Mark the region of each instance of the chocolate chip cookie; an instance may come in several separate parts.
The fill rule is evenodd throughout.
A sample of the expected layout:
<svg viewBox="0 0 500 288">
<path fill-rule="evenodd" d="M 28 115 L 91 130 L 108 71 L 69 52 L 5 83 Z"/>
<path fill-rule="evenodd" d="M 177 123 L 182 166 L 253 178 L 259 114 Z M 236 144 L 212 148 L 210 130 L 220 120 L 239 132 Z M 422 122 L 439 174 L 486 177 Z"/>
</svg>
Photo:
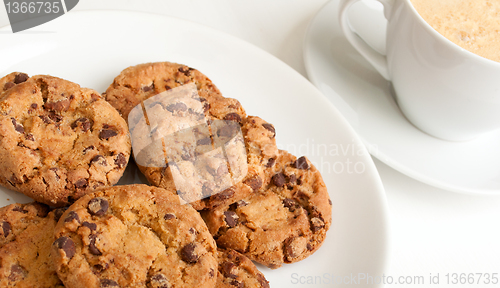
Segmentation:
<svg viewBox="0 0 500 288">
<path fill-rule="evenodd" d="M 0 208 L 0 287 L 29 287 L 46 288 L 63 287 L 52 265 L 50 254 L 50 250 L 53 240 L 53 234 L 57 219 L 57 211 L 49 212 L 49 207 L 43 204 L 34 202 L 29 204 L 12 204 L 8 206 Z"/>
<path fill-rule="evenodd" d="M 245 256 L 231 249 L 218 249 L 218 258 L 219 268 L 216 287 L 219 288 L 270 288 L 269 283 L 261 272 L 257 268 L 254 263 Z"/>
<path fill-rule="evenodd" d="M 289 153 L 280 150 L 278 157 L 274 161 L 273 166 L 268 170 L 271 175 L 271 180 L 267 183 L 263 183 L 263 188 L 238 201 L 202 211 L 202 215 L 210 231 L 216 240 L 218 247 L 233 249 L 242 253 L 251 259 L 274 269 L 280 267 L 284 263 L 294 263 L 307 257 L 317 250 L 323 242 L 331 223 L 331 203 L 326 187 L 318 170 L 304 157 L 297 158 Z"/>
<path fill-rule="evenodd" d="M 59 78 L 48 76 L 34 76 L 30 78 L 24 73 L 12 73 L 0 80 L 3 90 L 0 95 L 0 184 L 8 188 L 25 194 L 40 202 L 53 206 L 64 206 L 85 194 L 96 189 L 113 185 L 120 179 L 128 162 L 131 147 L 127 124 L 120 116 L 118 112 L 94 90 L 82 88 L 78 85 Z"/>
<path fill-rule="evenodd" d="M 85 287 L 214 287 L 217 277 L 217 255 L 216 244 L 199 214 L 190 205 L 181 205 L 179 197 L 172 191 L 144 185 L 127 185 L 108 188 L 84 196 L 78 200 L 64 213 L 55 229 L 55 240 L 52 245 L 52 256 L 59 276 L 66 288 Z"/>
<path fill-rule="evenodd" d="M 223 97 L 215 85 L 204 75 L 195 69 L 175 63 L 164 62 L 141 64 L 124 70 L 103 95 L 129 121 L 135 158 L 140 170 L 152 185 L 175 190 L 198 210 L 217 206 L 240 198 L 259 189 L 266 180 L 262 169 L 267 165 L 271 165 L 278 151 L 275 141 L 275 131 L 273 126 L 257 117 L 247 117 L 238 100 Z M 195 96 L 180 97 L 189 85 L 194 87 Z M 236 130 L 241 131 L 241 137 L 234 136 Z M 234 188 L 241 185 L 241 189 Z"/>
<path fill-rule="evenodd" d="M 240 103 L 236 99 L 226 98 L 222 96 L 220 91 L 212 82 L 209 78 L 197 70 L 188 66 L 180 64 L 168 62 L 159 62 L 155 63 L 147 63 L 134 66 L 125 69 L 117 76 L 103 95 L 106 100 L 121 113 L 124 119 L 128 120 L 128 115 L 132 109 L 143 101 L 153 96 L 168 90 L 191 83 L 195 84 L 200 99 L 208 113 L 216 119 L 238 119 L 245 116 L 245 112 Z"/>
</svg>

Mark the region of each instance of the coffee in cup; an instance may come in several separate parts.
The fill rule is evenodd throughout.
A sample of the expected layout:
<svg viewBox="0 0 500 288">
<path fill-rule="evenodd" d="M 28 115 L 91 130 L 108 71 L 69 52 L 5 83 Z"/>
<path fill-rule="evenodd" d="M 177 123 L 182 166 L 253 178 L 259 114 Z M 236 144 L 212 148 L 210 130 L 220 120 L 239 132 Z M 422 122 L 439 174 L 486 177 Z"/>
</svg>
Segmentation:
<svg viewBox="0 0 500 288">
<path fill-rule="evenodd" d="M 496 0 L 410 0 L 414 7 L 423 19 L 432 27 L 442 35 L 459 46 L 471 52 L 494 61 L 500 62 L 500 1 Z"/>
</svg>

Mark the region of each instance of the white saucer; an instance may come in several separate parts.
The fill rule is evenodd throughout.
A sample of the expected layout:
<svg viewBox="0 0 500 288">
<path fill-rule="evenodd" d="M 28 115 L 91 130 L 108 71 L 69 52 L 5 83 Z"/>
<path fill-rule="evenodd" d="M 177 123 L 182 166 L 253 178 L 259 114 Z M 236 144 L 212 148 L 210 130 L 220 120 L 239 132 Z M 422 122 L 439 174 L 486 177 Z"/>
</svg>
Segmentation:
<svg viewBox="0 0 500 288">
<path fill-rule="evenodd" d="M 323 7 L 310 24 L 304 43 L 304 59 L 309 78 L 340 111 L 363 140 L 371 154 L 395 169 L 422 182 L 444 189 L 457 192 L 477 194 L 500 194 L 500 133 L 492 133 L 467 142 L 450 142 L 438 139 L 422 132 L 409 123 L 400 111 L 390 92 L 390 83 L 384 80 L 370 65 L 348 42 L 342 34 L 337 17 L 339 0 L 332 0 Z M 385 33 L 379 10 L 366 8 L 350 13 L 354 27 L 358 22 L 375 23 L 370 25 L 368 33 L 383 39 Z"/>
<path fill-rule="evenodd" d="M 341 277 L 363 273 L 379 277 L 385 272 L 388 253 L 388 216 L 384 190 L 375 166 L 369 154 L 356 134 L 337 110 L 310 82 L 294 70 L 271 55 L 241 40 L 215 30 L 188 21 L 151 14 L 111 11 L 91 11 L 87 12 L 72 12 L 24 33 L 0 33 L 0 73 L 5 74 L 14 71 L 22 71 L 32 75 L 44 73 L 65 78 L 101 92 L 105 90 L 121 70 L 129 66 L 152 61 L 170 61 L 182 63 L 197 68 L 213 80 L 225 96 L 239 99 L 249 115 L 258 115 L 276 126 L 278 145 L 297 155 L 306 155 L 321 170 L 333 203 L 332 224 L 325 242 L 317 253 L 302 261 L 274 270 L 259 266 L 273 287 L 302 287 L 332 287 L 332 282 Z M 0 206 L 18 202 L 27 202 L 32 200 L 6 188 L 0 188 Z M 139 175 L 135 165 L 130 165 L 119 184 L 144 183 L 145 179 Z M 383 285 L 366 283 L 362 287 L 376 288 Z M 4 27 L 0 31 L 9 31 L 11 27 Z M 314 285 L 307 285 L 312 278 Z M 334 287 L 346 287 L 335 283 Z"/>
</svg>

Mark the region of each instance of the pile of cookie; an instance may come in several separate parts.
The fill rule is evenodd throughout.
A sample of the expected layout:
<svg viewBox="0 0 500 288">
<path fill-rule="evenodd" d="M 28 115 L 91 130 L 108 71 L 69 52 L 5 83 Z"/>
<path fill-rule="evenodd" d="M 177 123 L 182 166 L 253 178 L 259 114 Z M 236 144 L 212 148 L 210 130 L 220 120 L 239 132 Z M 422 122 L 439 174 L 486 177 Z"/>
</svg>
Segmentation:
<svg viewBox="0 0 500 288">
<path fill-rule="evenodd" d="M 32 76 L 16 72 L 0 78 L 0 185 L 27 195 L 37 201 L 29 204 L 12 204 L 0 209 L 0 287 L 270 287 L 268 282 L 251 260 L 273 269 L 302 260 L 320 248 L 331 223 L 331 202 L 320 173 L 305 157 L 297 158 L 286 151 L 278 149 L 275 140 L 276 132 L 273 125 L 255 116 L 248 116 L 240 103 L 236 99 L 225 98 L 211 80 L 197 70 L 181 64 L 163 62 L 143 64 L 128 68 L 120 73 L 102 96 L 95 91 L 53 76 Z M 206 119 L 234 121 L 241 127 L 246 155 L 247 172 L 241 181 L 218 193 L 208 193 L 205 198 L 186 204 L 181 201 L 182 187 L 176 187 L 172 172 L 175 162 L 157 166 L 136 164 L 131 156 L 131 141 L 127 122 L 132 109 L 155 95 L 188 84 L 194 84 Z M 115 185 L 129 165 L 137 165 L 151 185 Z M 164 107 L 168 112 L 175 108 Z M 214 168 L 214 180 L 218 174 Z"/>
</svg>

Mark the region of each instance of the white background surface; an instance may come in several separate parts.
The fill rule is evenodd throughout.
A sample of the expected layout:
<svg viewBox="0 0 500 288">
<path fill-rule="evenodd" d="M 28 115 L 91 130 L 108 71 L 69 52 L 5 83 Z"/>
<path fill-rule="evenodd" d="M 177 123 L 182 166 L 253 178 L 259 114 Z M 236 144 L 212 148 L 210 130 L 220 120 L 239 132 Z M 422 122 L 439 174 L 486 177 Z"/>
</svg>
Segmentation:
<svg viewBox="0 0 500 288">
<path fill-rule="evenodd" d="M 411 179 L 375 160 L 386 190 L 391 224 L 391 243 L 390 266 L 385 276 L 392 276 L 395 283 L 402 276 L 424 276 L 424 284 L 392 284 L 385 287 L 500 287 L 500 285 L 468 284 L 446 285 L 445 273 L 497 273 L 500 278 L 500 197 L 461 195 L 434 188 Z M 135 0 L 81 0 L 74 10 L 103 9 L 115 9 L 141 11 L 162 14 L 190 20 L 231 34 L 255 45 L 274 55 L 306 77 L 302 55 L 302 42 L 309 22 L 327 0 L 210 0 Z M 4 8 L 0 8 L 0 27 L 8 24 Z M 440 275 L 440 284 L 429 285 L 429 275 Z M 130 35 L 136 41 L 148 41 L 139 35 Z M 291 283 L 289 287 L 301 287 Z"/>
</svg>

